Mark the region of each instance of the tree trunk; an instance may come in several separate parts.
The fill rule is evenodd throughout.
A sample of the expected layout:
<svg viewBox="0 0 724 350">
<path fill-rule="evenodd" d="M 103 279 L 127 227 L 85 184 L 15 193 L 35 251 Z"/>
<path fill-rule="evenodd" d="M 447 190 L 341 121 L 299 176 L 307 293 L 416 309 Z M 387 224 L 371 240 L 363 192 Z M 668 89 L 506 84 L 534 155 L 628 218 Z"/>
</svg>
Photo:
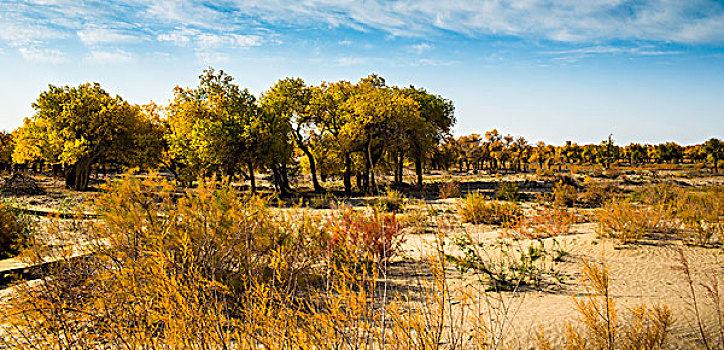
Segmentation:
<svg viewBox="0 0 724 350">
<path fill-rule="evenodd" d="M 285 185 L 284 180 L 283 172 L 279 165 L 272 165 L 272 170 L 276 189 L 279 191 L 281 196 L 285 197 L 289 195 L 288 187 Z"/>
<path fill-rule="evenodd" d="M 376 192 L 376 185 L 375 178 L 374 167 L 371 150 L 371 142 L 367 142 L 367 153 L 366 170 L 366 174 L 365 179 L 369 181 L 366 181 L 366 186 L 368 193 Z"/>
<path fill-rule="evenodd" d="M 255 177 L 254 168 L 252 161 L 248 160 L 247 163 L 249 175 L 250 183 L 250 190 L 253 195 L 257 192 L 256 185 Z"/>
<path fill-rule="evenodd" d="M 66 187 L 76 190 L 82 191 L 87 189 L 89 181 L 90 175 L 90 168 L 92 163 L 92 159 L 81 159 L 68 168 L 66 171 L 65 177 Z"/>
<path fill-rule="evenodd" d="M 404 156 L 403 151 L 399 151 L 397 155 L 396 163 L 395 176 L 395 182 L 399 185 L 403 183 L 403 170 Z"/>
<path fill-rule="evenodd" d="M 417 180 L 417 186 L 422 189 L 423 183 L 423 175 L 422 160 L 422 156 L 418 154 L 418 155 L 415 156 L 415 165 Z"/>
<path fill-rule="evenodd" d="M 300 148 L 307 157 L 309 161 L 311 175 L 312 177 L 313 187 L 315 192 L 324 192 L 324 188 L 320 184 L 317 178 L 315 158 L 307 145 L 305 145 L 298 131 L 294 132 L 298 147 Z"/>
<path fill-rule="evenodd" d="M 283 195 L 287 195 L 291 194 L 291 187 L 289 183 L 287 167 L 286 164 L 281 164 L 280 169 L 281 180 L 281 184 L 283 189 L 282 193 Z"/>
<path fill-rule="evenodd" d="M 350 195 L 351 193 L 351 186 L 352 188 L 351 181 L 351 158 L 348 153 L 347 155 L 346 152 L 344 156 L 345 160 L 345 168 L 343 178 L 344 190 L 346 195 Z"/>
</svg>

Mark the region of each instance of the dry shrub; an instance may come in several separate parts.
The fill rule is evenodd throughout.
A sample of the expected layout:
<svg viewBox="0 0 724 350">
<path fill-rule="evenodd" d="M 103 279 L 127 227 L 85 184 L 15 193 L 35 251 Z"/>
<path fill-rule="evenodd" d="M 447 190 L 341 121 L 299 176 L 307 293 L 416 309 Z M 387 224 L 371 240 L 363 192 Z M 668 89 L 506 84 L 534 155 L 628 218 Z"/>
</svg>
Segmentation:
<svg viewBox="0 0 724 350">
<path fill-rule="evenodd" d="M 521 236 L 525 238 L 533 239 L 553 237 L 560 235 L 565 235 L 571 232 L 573 224 L 582 221 L 576 214 L 576 213 L 565 208 L 559 208 L 547 206 L 535 210 L 532 214 L 521 216 L 509 224 L 506 228 L 505 233 L 510 236 L 515 237 Z"/>
<path fill-rule="evenodd" d="M 688 292 L 689 304 L 692 309 L 694 316 L 693 320 L 696 324 L 698 333 L 698 339 L 703 347 L 708 350 L 715 349 L 724 349 L 724 287 L 720 283 L 720 275 L 715 272 L 710 272 L 706 281 L 700 281 L 698 275 L 692 266 L 683 249 L 679 249 L 679 261 L 680 265 L 676 269 L 680 270 L 688 288 Z M 715 312 L 714 317 L 717 326 L 706 328 L 701 308 L 704 306 Z M 696 292 L 696 285 L 703 287 L 705 291 L 705 297 L 703 301 L 700 294 Z"/>
<path fill-rule="evenodd" d="M 577 197 L 577 190 L 573 185 L 565 183 L 559 180 L 553 188 L 553 192 L 554 200 L 555 205 L 562 207 L 566 206 L 569 207 L 574 205 L 576 201 Z"/>
<path fill-rule="evenodd" d="M 370 262 L 381 263 L 387 261 L 396 255 L 404 240 L 404 233 L 395 213 L 383 213 L 375 208 L 370 214 L 350 208 L 344 208 L 340 214 L 335 216 L 326 223 L 331 236 L 330 249 L 338 251 L 336 255 L 341 259 L 351 261 L 350 258 L 360 262 Z"/>
<path fill-rule="evenodd" d="M 440 189 L 440 198 L 458 198 L 462 195 L 461 191 L 460 182 L 456 181 L 451 181 L 443 184 Z"/>
<path fill-rule="evenodd" d="M 521 216 L 522 212 L 516 204 L 508 202 L 496 201 L 487 201 L 485 195 L 478 193 L 470 193 L 461 201 L 460 208 L 460 213 L 463 222 L 469 222 L 475 224 L 485 223 L 486 224 L 500 224 L 510 222 Z"/>
<path fill-rule="evenodd" d="M 664 349 L 666 345 L 666 339 L 673 321 L 670 309 L 666 305 L 649 307 L 645 304 L 629 309 L 630 313 L 627 318 L 620 320 L 610 290 L 610 275 L 606 264 L 600 265 L 584 260 L 583 276 L 588 292 L 584 298 L 574 298 L 575 308 L 581 316 L 580 325 L 576 326 L 571 323 L 567 324 L 565 336 L 565 349 L 574 350 L 597 349 L 653 350 Z M 537 338 L 539 349 L 554 349 L 546 337 L 542 329 Z"/>
<path fill-rule="evenodd" d="M 450 287 L 444 257 L 442 233 L 437 238 L 432 254 L 416 275 L 422 277 L 401 293 L 388 280 L 387 264 L 374 264 L 371 269 L 357 269 L 355 264 L 347 264 L 335 254 L 348 254 L 338 241 L 338 229 L 351 236 L 354 230 L 365 231 L 381 240 L 380 250 L 371 249 L 373 256 L 390 256 L 390 231 L 379 226 L 395 227 L 393 214 L 345 212 L 329 231 L 324 220 L 303 211 L 276 212 L 266 205 L 266 201 L 257 197 L 241 198 L 225 183 L 201 180 L 199 188 L 178 193 L 179 189 L 153 176 L 142 181 L 128 176 L 106 188 L 96 201 L 95 209 L 103 214 L 99 220 L 52 221 L 30 256 L 53 260 L 35 282 L 15 284 L 16 293 L 0 307 L 0 346 L 15 349 L 310 349 L 438 348 L 440 344 L 455 344 L 453 348 L 498 348 L 507 325 L 507 311 L 498 312 L 498 324 L 483 323 L 471 303 L 455 305 L 467 295 Z M 462 307 L 461 315 L 477 315 L 474 325 L 453 316 Z M 59 240 L 75 243 L 73 247 L 53 245 Z M 502 301 L 497 310 L 510 310 Z M 354 253 L 344 257 L 354 261 Z"/>
<path fill-rule="evenodd" d="M 614 200 L 607 203 L 602 207 L 596 210 L 596 218 L 599 223 L 599 235 L 617 239 L 623 244 L 634 243 L 643 238 L 646 234 L 654 232 L 661 232 L 663 221 L 667 213 L 663 208 L 634 203 L 624 200 Z"/>
<path fill-rule="evenodd" d="M 46 228 L 48 234 L 44 245 L 35 247 L 32 257 L 56 260 L 44 270 L 46 275 L 31 284 L 18 284 L 18 296 L 0 311 L 0 322 L 7 325 L 0 337 L 10 348 L 32 348 L 38 344 L 48 344 L 48 348 L 66 349 L 70 348 L 89 349 L 102 345 L 107 348 L 223 348 L 237 340 L 248 296 L 260 288 L 272 288 L 277 293 L 291 296 L 314 280 L 327 249 L 327 239 L 318 219 L 275 217 L 259 197 L 242 198 L 226 183 L 201 181 L 197 190 L 188 190 L 179 196 L 173 194 L 177 189 L 154 175 L 141 181 L 130 175 L 106 187 L 95 201 L 95 210 L 103 215 L 100 222 L 79 221 L 71 224 L 53 223 Z M 55 239 L 67 242 L 76 242 L 75 246 L 53 248 Z M 58 253 L 49 257 L 48 252 Z"/>
<path fill-rule="evenodd" d="M 675 218 L 681 223 L 681 227 L 677 232 L 682 239 L 687 242 L 700 245 L 709 245 L 724 242 L 724 192 L 719 189 L 711 189 L 704 193 L 690 193 L 682 194 L 677 202 Z"/>
<path fill-rule="evenodd" d="M 336 198 L 333 194 L 327 193 L 319 195 L 310 198 L 309 202 L 309 206 L 314 209 L 330 209 L 336 206 L 337 202 Z"/>
<path fill-rule="evenodd" d="M 523 199 L 523 195 L 520 191 L 516 183 L 508 181 L 503 181 L 498 184 L 495 195 L 498 200 L 508 201 L 516 203 Z"/>
<path fill-rule="evenodd" d="M 619 190 L 616 186 L 606 183 L 606 184 L 591 180 L 590 178 L 586 178 L 585 183 L 585 191 L 579 196 L 578 201 L 583 205 L 587 207 L 598 207 L 615 197 Z"/>
<path fill-rule="evenodd" d="M 22 214 L 19 209 L 8 203 L 4 202 L 0 202 L 0 258 L 10 257 L 19 253 L 22 248 L 28 244 L 32 231 L 32 223 L 29 216 Z"/>
<path fill-rule="evenodd" d="M 385 196 L 379 197 L 371 201 L 369 203 L 383 211 L 390 212 L 398 212 L 404 209 L 405 202 L 405 198 L 402 193 L 396 190 L 391 189 L 387 189 Z"/>
</svg>

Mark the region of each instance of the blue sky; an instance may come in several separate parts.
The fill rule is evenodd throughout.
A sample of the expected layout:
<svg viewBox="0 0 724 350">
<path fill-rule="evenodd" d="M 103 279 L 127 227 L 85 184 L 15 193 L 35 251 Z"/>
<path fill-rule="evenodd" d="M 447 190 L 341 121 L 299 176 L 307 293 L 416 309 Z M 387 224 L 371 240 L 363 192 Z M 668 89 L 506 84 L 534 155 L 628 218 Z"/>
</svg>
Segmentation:
<svg viewBox="0 0 724 350">
<path fill-rule="evenodd" d="M 611 132 L 618 143 L 676 141 L 683 144 L 697 143 L 712 137 L 724 138 L 724 2 L 708 0 L 662 0 L 640 1 L 608 0 L 478 0 L 376 0 L 354 1 L 330 0 L 161 0 L 87 1 L 67 0 L 0 0 L 0 129 L 12 130 L 33 113 L 31 104 L 48 85 L 76 85 L 91 80 L 134 103 L 167 103 L 174 85 L 194 86 L 201 71 L 208 66 L 229 71 L 240 85 L 258 95 L 278 79 L 290 76 L 301 77 L 310 84 L 343 79 L 353 81 L 374 72 L 386 78 L 389 84 L 421 86 L 452 100 L 456 106 L 457 136 L 490 129 L 556 144 L 569 140 L 585 143 L 601 141 Z"/>
</svg>

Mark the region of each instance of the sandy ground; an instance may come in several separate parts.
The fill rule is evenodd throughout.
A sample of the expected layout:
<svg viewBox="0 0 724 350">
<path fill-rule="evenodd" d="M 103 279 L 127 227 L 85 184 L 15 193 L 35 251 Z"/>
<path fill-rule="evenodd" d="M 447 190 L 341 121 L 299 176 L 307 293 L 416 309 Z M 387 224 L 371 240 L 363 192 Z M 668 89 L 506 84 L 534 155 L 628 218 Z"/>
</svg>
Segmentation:
<svg viewBox="0 0 724 350">
<path fill-rule="evenodd" d="M 507 325 L 502 332 L 504 342 L 514 348 L 535 348 L 535 337 L 542 327 L 554 345 L 563 346 L 566 322 L 576 323 L 580 317 L 575 307 L 574 298 L 583 298 L 588 292 L 582 280 L 582 259 L 599 263 L 603 261 L 609 266 L 611 281 L 611 294 L 621 321 L 626 319 L 629 308 L 640 305 L 666 305 L 671 309 L 674 319 L 668 343 L 671 349 L 693 349 L 703 347 L 696 340 L 698 336 L 688 283 L 681 269 L 680 252 L 684 253 L 695 273 L 696 291 L 705 326 L 712 331 L 717 328 L 716 311 L 702 284 L 708 284 L 712 275 L 724 276 L 724 267 L 721 249 L 684 246 L 681 242 L 673 238 L 659 237 L 635 245 L 621 246 L 612 240 L 599 238 L 595 231 L 595 223 L 575 224 L 572 234 L 555 238 L 570 255 L 554 267 L 561 275 L 561 281 L 551 283 L 538 290 L 527 288 L 517 292 L 504 292 L 500 294 L 511 309 L 506 314 Z M 434 251 L 435 234 L 409 236 L 404 246 L 408 259 L 419 261 L 421 257 Z M 499 229 L 483 225 L 467 225 L 462 229 L 483 240 L 494 241 L 499 236 Z M 449 275 L 455 280 L 452 284 L 459 288 L 476 286 L 477 276 L 461 275 L 451 266 Z M 492 291 L 486 296 L 482 290 L 476 297 L 494 299 L 500 295 Z M 492 312 L 501 314 L 493 308 L 483 308 L 482 313 Z"/>
<path fill-rule="evenodd" d="M 664 236 L 653 237 L 635 245 L 621 247 L 613 240 L 599 238 L 595 232 L 596 223 L 575 224 L 572 234 L 556 237 L 562 248 L 570 254 L 554 267 L 560 274 L 560 280 L 546 285 L 541 290 L 529 289 L 492 295 L 479 291 L 477 298 L 501 297 L 505 304 L 510 306 L 510 311 L 505 313 L 506 325 L 502 330 L 504 342 L 512 348 L 535 348 L 534 336 L 543 327 L 554 344 L 561 346 L 566 322 L 575 322 L 578 318 L 573 299 L 585 296 L 587 291 L 581 279 L 582 259 L 598 262 L 604 261 L 610 268 L 612 295 L 621 319 L 625 319 L 629 308 L 644 303 L 650 306 L 665 304 L 672 310 L 674 321 L 668 343 L 671 349 L 702 348 L 696 341 L 698 335 L 688 285 L 681 270 L 680 252 L 683 251 L 695 273 L 696 289 L 705 327 L 711 330 L 716 328 L 716 309 L 707 297 L 703 284 L 709 283 L 711 275 L 724 277 L 723 250 L 719 249 L 685 246 L 677 238 Z M 500 236 L 499 228 L 487 225 L 461 225 L 455 215 L 456 199 L 427 200 L 428 208 L 435 208 L 436 216 L 428 215 L 422 230 L 407 235 L 401 256 L 391 267 L 391 281 L 400 286 L 415 284 L 418 278 L 431 278 L 424 272 L 425 256 L 435 253 L 435 242 L 437 235 L 430 233 L 439 229 L 435 224 L 437 219 L 447 222 L 456 222 L 444 232 L 447 253 L 456 254 L 450 243 L 453 238 L 465 231 L 480 240 L 495 241 Z M 475 275 L 462 275 L 451 265 L 448 269 L 452 288 L 482 290 Z M 47 198 L 23 199 L 29 205 L 44 208 L 52 208 L 68 201 L 57 191 Z M 724 183 L 724 177 L 676 180 L 694 186 Z M 24 265 L 16 259 L 0 260 L 0 272 Z M 0 296 L 7 295 L 11 290 L 0 291 Z M 487 308 L 481 312 L 497 312 L 493 309 Z"/>
</svg>

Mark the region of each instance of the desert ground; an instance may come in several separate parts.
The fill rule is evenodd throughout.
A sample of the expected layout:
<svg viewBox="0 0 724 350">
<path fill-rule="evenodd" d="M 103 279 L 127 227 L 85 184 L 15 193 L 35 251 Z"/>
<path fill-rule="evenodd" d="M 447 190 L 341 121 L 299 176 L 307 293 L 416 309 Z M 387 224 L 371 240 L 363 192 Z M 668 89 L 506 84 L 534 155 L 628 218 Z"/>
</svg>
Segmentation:
<svg viewBox="0 0 724 350">
<path fill-rule="evenodd" d="M 467 194 L 477 192 L 493 199 L 501 182 L 515 183 L 523 198 L 519 204 L 525 216 L 534 214 L 545 194 L 551 194 L 560 176 L 540 176 L 533 174 L 494 175 L 437 173 L 425 178 L 427 185 L 422 191 L 404 187 L 399 192 L 403 205 L 396 214 L 402 222 L 406 222 L 405 234 L 398 252 L 387 264 L 384 276 L 378 276 L 395 294 L 412 295 L 409 288 L 434 278 L 427 265 L 432 255 L 459 256 L 465 255 L 455 243 L 459 237 L 469 237 L 473 243 L 492 246 L 504 239 L 513 247 L 526 247 L 537 243 L 550 254 L 557 253 L 555 261 L 548 261 L 538 285 L 516 285 L 510 290 L 493 289 L 486 275 L 474 270 L 464 271 L 448 258 L 445 268 L 449 288 L 456 292 L 448 294 L 451 316 L 463 311 L 461 305 L 471 303 L 481 319 L 486 320 L 489 334 L 498 348 L 538 348 L 536 338 L 542 329 L 555 348 L 564 347 L 567 323 L 580 328 L 582 317 L 576 307 L 576 300 L 583 300 L 592 293 L 582 274 L 583 261 L 609 267 L 610 295 L 619 314 L 619 322 L 625 322 L 631 309 L 639 305 L 667 305 L 673 318 L 666 341 L 666 348 L 675 349 L 702 348 L 700 322 L 705 333 L 717 335 L 722 329 L 721 299 L 714 301 L 707 289 L 714 279 L 724 277 L 724 267 L 721 242 L 708 246 L 688 244 L 675 234 L 650 232 L 631 244 L 602 234 L 596 218 L 597 207 L 575 204 L 565 210 L 576 214 L 576 219 L 565 232 L 538 239 L 517 235 L 503 225 L 465 222 L 460 213 L 461 202 Z M 653 184 L 664 183 L 687 189 L 705 188 L 724 185 L 724 177 L 701 174 L 697 176 L 675 171 L 653 173 L 641 172 L 609 177 L 594 177 L 571 174 L 564 175 L 579 186 L 579 193 L 585 192 L 587 187 L 606 185 L 627 196 Z M 43 195 L 6 195 L 4 199 L 20 204 L 40 228 L 49 221 L 71 220 L 52 214 L 82 205 L 97 192 L 75 192 L 64 189 L 60 180 L 45 176 L 35 176 L 38 184 L 47 192 Z M 273 209 L 280 212 L 297 212 L 305 210 L 320 213 L 332 213 L 343 205 L 369 211 L 371 205 L 379 196 L 345 198 L 330 196 L 331 208 L 315 208 L 313 195 L 306 193 Z M 4 289 L 0 291 L 0 299 L 13 298 L 15 282 L 10 273 L 18 273 L 31 281 L 38 275 L 21 256 L 0 260 L 0 273 Z M 440 198 L 440 187 L 454 181 L 459 183 L 460 194 L 451 198 Z M 484 254 L 494 261 L 501 259 L 500 251 L 490 247 Z M 681 259 L 688 261 L 692 285 L 688 283 Z M 691 288 L 698 298 L 695 311 Z M 91 214 L 84 220 L 97 220 Z M 470 321 L 462 314 L 463 323 Z"/>
</svg>

